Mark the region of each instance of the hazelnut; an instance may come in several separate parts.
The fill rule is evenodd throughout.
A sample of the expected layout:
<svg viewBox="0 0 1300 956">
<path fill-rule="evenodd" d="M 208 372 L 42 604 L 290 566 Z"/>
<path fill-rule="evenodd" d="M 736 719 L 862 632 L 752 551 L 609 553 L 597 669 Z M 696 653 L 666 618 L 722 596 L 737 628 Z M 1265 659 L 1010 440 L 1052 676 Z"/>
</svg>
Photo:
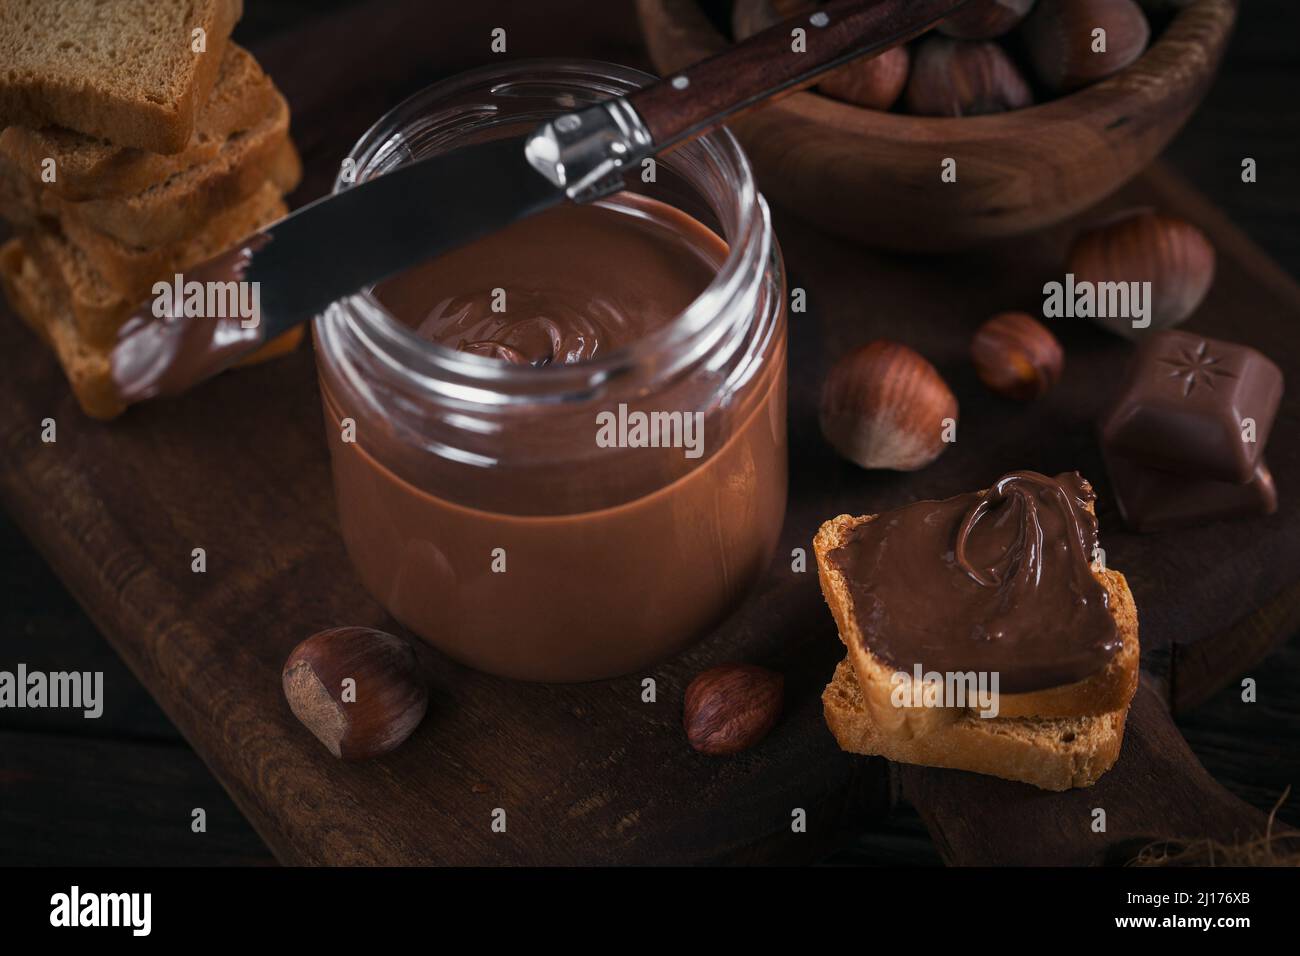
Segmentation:
<svg viewBox="0 0 1300 956">
<path fill-rule="evenodd" d="M 1008 398 L 1025 401 L 1040 397 L 1058 381 L 1063 371 L 1064 353 L 1058 341 L 1044 325 L 1024 312 L 1008 312 L 994 316 L 979 328 L 972 339 L 971 354 L 979 378 L 991 391 Z"/>
<path fill-rule="evenodd" d="M 911 54 L 906 46 L 898 46 L 871 58 L 854 61 L 832 72 L 822 79 L 818 86 L 819 92 L 839 100 L 869 109 L 888 110 L 898 99 L 907 84 L 911 65 Z"/>
<path fill-rule="evenodd" d="M 1181 324 L 1200 306 L 1213 282 L 1216 263 L 1215 249 L 1202 231 L 1186 221 L 1146 210 L 1129 214 L 1086 232 L 1075 240 L 1068 257 L 1068 271 L 1074 274 L 1076 282 L 1151 282 L 1151 322 L 1148 329 L 1133 329 L 1131 317 L 1117 316 L 1096 319 L 1105 327 L 1128 338 Z"/>
<path fill-rule="evenodd" d="M 1033 93 L 1013 62 L 1000 46 L 991 42 L 957 40 L 932 34 L 919 44 L 914 55 L 914 64 L 904 97 L 905 108 L 915 115 L 956 117 L 981 115 L 1018 109 L 1033 105 Z"/>
<path fill-rule="evenodd" d="M 937 28 L 942 34 L 961 39 L 991 39 L 1007 33 L 1022 21 L 1034 5 L 1035 0 L 969 0 L 966 5 L 940 23 Z"/>
<path fill-rule="evenodd" d="M 1073 91 L 1117 73 L 1134 63 L 1146 49 L 1150 36 L 1149 24 L 1141 8 L 1132 0 L 1053 0 L 1038 4 L 1024 24 L 1023 31 L 1034 70 L 1045 86 L 1058 93 Z M 1095 47 L 1100 41 L 1093 33 L 1098 30 L 1105 31 L 1105 52 L 1096 51 Z"/>
<path fill-rule="evenodd" d="M 784 677 L 780 674 L 758 666 L 732 663 L 715 667 L 698 675 L 687 688 L 684 707 L 684 727 L 690 745 L 698 752 L 713 756 L 735 754 L 756 745 L 775 725 L 782 709 Z"/>
<path fill-rule="evenodd" d="M 281 674 L 284 693 L 295 716 L 337 757 L 347 760 L 367 759 L 389 752 L 405 741 L 422 719 L 427 709 L 427 690 L 418 677 L 415 652 L 408 642 L 385 632 L 363 627 L 340 627 L 316 633 L 299 644 L 290 655 Z"/>
<path fill-rule="evenodd" d="M 914 350 L 900 344 L 879 339 L 845 356 L 832 369 L 825 382 L 821 398 L 820 423 L 824 437 L 842 455 L 864 468 L 912 471 L 925 467 L 939 457 L 947 445 L 944 440 L 945 419 L 956 421 L 959 407 L 955 397 L 935 368 Z"/>
</svg>

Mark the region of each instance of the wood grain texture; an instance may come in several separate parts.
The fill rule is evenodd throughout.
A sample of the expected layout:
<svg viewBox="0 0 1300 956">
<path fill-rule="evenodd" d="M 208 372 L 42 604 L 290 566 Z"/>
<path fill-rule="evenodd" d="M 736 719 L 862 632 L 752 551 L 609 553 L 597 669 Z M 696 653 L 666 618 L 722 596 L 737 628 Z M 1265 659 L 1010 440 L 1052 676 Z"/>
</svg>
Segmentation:
<svg viewBox="0 0 1300 956">
<path fill-rule="evenodd" d="M 784 96 L 812 83 L 825 72 L 857 55 L 879 52 L 912 39 L 960 7 L 966 0 L 831 0 L 811 16 L 798 17 L 773 26 L 708 59 L 663 70 L 673 75 L 666 81 L 634 93 L 627 98 L 650 131 L 655 145 L 663 147 L 720 125 L 720 119 L 746 109 L 762 98 L 773 102 L 777 90 Z M 797 27 L 805 30 L 806 48 L 797 52 L 792 49 L 792 30 Z"/>
<path fill-rule="evenodd" d="M 755 164 L 762 187 L 769 198 L 837 235 L 887 248 L 929 251 L 962 248 L 1056 224 L 1112 194 L 1154 159 L 1188 118 L 1206 91 L 1229 40 L 1237 12 L 1237 0 L 1195 0 L 1129 70 L 1071 96 L 1015 112 L 960 119 L 918 117 L 862 109 L 813 93 L 797 94 L 741 117 L 732 125 Z M 728 43 L 693 0 L 637 0 L 652 59 L 662 72 L 675 71 L 727 49 Z M 958 161 L 958 182 L 949 186 L 939 183 L 941 163 L 950 156 Z"/>
<path fill-rule="evenodd" d="M 1152 843 L 1177 838 L 1210 838 L 1232 845 L 1260 838 L 1268 829 L 1265 815 L 1222 788 L 1201 766 L 1174 725 L 1164 703 L 1148 681 L 1142 681 L 1131 707 L 1122 752 L 1117 765 L 1090 788 L 1055 795 L 1006 781 L 963 772 L 908 766 L 898 768 L 906 795 L 918 808 L 943 859 L 955 864 L 1056 866 L 1123 865 Z M 1104 811 L 1104 830 L 1094 830 L 1097 809 Z"/>
<path fill-rule="evenodd" d="M 80 419 L 52 363 L 12 317 L 0 316 L 1 392 L 12 411 L 0 425 L 0 497 L 281 858 L 288 862 L 612 862 L 812 860 L 890 802 L 883 762 L 839 755 L 822 724 L 817 698 L 840 650 L 814 580 L 780 562 L 743 612 L 703 645 L 658 669 L 660 705 L 641 705 L 637 678 L 580 687 L 539 687 L 485 679 L 426 651 L 422 664 L 435 692 L 430 716 L 407 747 L 375 763 L 350 768 L 333 762 L 293 720 L 278 693 L 279 668 L 291 646 L 314 629 L 344 623 L 392 626 L 358 586 L 338 542 L 311 358 L 305 351 L 282 363 L 222 378 L 186 399 L 138 409 L 112 427 Z M 810 310 L 791 324 L 792 499 L 782 548 L 806 545 L 820 520 L 842 511 L 867 512 L 917 497 L 971 490 L 1014 467 L 1077 468 L 1103 484 L 1090 422 L 1127 355 L 1127 346 L 1081 324 L 1061 331 L 1070 357 L 1062 387 L 1038 405 L 1023 410 L 985 394 L 965 362 L 966 338 L 992 310 L 1035 305 L 1043 277 L 1058 272 L 1068 229 L 956 258 L 905 260 L 839 243 L 786 216 L 777 221 L 794 283 L 809 292 Z M 1269 449 L 1284 507 L 1274 518 L 1152 538 L 1124 534 L 1103 488 L 1102 535 L 1113 565 L 1130 574 L 1152 667 L 1178 674 L 1173 646 L 1228 633 L 1296 584 L 1300 462 Z M 405 5 L 383 4 L 365 10 L 373 37 L 351 15 L 258 53 L 293 102 L 310 175 L 301 199 L 322 188 L 361 127 L 428 78 L 432 13 L 422 26 Z M 938 363 L 962 402 L 962 439 L 934 468 L 914 476 L 869 475 L 835 459 L 816 433 L 816 398 L 822 374 L 843 350 L 881 334 L 908 341 Z M 1223 255 L 1216 291 L 1190 326 L 1272 348 L 1290 377 L 1297 376 L 1295 288 L 1249 244 L 1221 234 L 1196 197 L 1159 169 L 1129 190 L 1119 203 L 1156 202 L 1210 226 Z M 681 692 L 699 668 L 727 659 L 753 660 L 787 673 L 787 716 L 762 748 L 731 761 L 710 761 L 685 750 L 679 725 Z M 1227 681 L 1281 634 L 1260 620 L 1260 647 L 1219 642 L 1229 666 L 1203 686 Z M 548 41 L 578 54 L 626 47 L 625 25 L 611 22 L 579 45 L 566 33 Z M 474 57 L 446 27 L 446 61 L 466 67 Z M 200 580 L 188 570 L 191 547 L 208 548 L 209 574 Z M 1293 439 L 1299 416 L 1292 396 L 1274 435 Z M 39 443 L 39 421 L 49 414 L 61 423 L 58 445 Z M 491 834 L 488 814 L 499 805 L 509 812 L 507 834 Z M 809 810 L 809 834 L 789 834 L 792 808 Z M 352 81 L 371 59 L 380 78 L 374 87 Z M 349 65 L 335 74 L 321 65 L 335 54 Z"/>
<path fill-rule="evenodd" d="M 1295 741 L 1300 738 L 1300 640 L 1293 639 L 1241 675 L 1254 678 L 1258 689 L 1254 703 L 1243 700 L 1241 683 L 1235 680 L 1176 721 L 1183 735 L 1201 761 L 1226 788 L 1261 811 L 1270 812 L 1276 809 L 1278 819 L 1293 827 L 1300 827 L 1300 805 L 1296 793 L 1298 748 Z"/>
</svg>

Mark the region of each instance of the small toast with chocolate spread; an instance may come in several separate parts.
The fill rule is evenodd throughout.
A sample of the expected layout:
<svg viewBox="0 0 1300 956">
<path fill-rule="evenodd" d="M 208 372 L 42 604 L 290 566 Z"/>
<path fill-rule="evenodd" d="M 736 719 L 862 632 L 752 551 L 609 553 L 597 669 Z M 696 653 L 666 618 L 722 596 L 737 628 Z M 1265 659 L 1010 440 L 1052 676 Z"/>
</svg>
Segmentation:
<svg viewBox="0 0 1300 956">
<path fill-rule="evenodd" d="M 1075 473 L 1050 478 L 1030 471 L 1006 475 L 990 489 L 945 500 L 917 502 L 882 515 L 836 517 L 822 526 L 813 544 L 822 588 L 848 653 L 823 697 L 827 721 L 844 749 L 909 762 L 990 773 L 1052 789 L 1091 785 L 1117 758 L 1127 710 L 1138 681 L 1139 644 L 1136 608 L 1123 575 L 1100 565 L 1091 485 Z"/>
</svg>

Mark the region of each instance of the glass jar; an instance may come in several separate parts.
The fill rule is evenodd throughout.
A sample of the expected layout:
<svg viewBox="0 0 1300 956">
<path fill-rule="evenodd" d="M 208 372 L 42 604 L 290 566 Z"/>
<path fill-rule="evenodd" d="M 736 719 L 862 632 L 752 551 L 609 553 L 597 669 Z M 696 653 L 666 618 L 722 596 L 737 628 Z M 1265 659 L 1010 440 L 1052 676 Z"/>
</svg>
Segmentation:
<svg viewBox="0 0 1300 956">
<path fill-rule="evenodd" d="M 681 210 L 726 242 L 713 282 L 676 319 L 625 347 L 582 363 L 544 368 L 522 367 L 433 344 L 388 313 L 372 289 L 335 303 L 313 324 L 317 361 L 343 540 L 362 582 L 396 619 L 459 662 L 499 675 L 533 680 L 574 681 L 613 677 L 651 665 L 704 635 L 734 609 L 771 560 L 784 516 L 787 489 L 785 277 L 767 210 L 741 149 L 729 133 L 720 131 L 678 148 L 629 188 Z M 350 155 L 358 182 L 419 158 L 487 139 L 524 134 L 546 119 L 634 89 L 653 79 L 637 71 L 604 63 L 543 60 L 473 71 L 432 86 L 395 108 L 362 137 Z M 705 440 L 697 458 L 670 448 L 614 446 L 597 440 L 598 422 L 637 412 L 699 414 Z M 335 192 L 352 184 L 341 174 Z"/>
</svg>

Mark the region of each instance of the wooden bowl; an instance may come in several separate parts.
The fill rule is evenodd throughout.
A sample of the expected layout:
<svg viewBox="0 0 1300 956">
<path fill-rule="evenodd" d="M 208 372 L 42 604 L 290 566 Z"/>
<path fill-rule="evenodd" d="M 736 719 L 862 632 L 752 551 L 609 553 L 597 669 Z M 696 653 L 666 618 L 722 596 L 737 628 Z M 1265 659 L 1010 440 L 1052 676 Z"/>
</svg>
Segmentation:
<svg viewBox="0 0 1300 956">
<path fill-rule="evenodd" d="M 1059 223 L 1115 192 L 1155 158 L 1199 105 L 1217 69 L 1235 22 L 1239 0 L 1192 0 L 1157 37 L 1141 59 L 1117 75 L 1075 93 L 1020 111 L 960 119 L 919 117 L 867 110 L 810 92 L 800 92 L 743 115 L 729 124 L 748 151 L 765 195 L 786 209 L 836 234 L 874 245 L 908 251 L 944 251 L 1025 233 Z M 724 50 L 730 43 L 704 14 L 697 0 L 637 0 L 640 22 L 653 63 L 664 75 Z M 940 182 L 941 162 L 949 157 L 957 159 L 957 183 Z"/>
</svg>

